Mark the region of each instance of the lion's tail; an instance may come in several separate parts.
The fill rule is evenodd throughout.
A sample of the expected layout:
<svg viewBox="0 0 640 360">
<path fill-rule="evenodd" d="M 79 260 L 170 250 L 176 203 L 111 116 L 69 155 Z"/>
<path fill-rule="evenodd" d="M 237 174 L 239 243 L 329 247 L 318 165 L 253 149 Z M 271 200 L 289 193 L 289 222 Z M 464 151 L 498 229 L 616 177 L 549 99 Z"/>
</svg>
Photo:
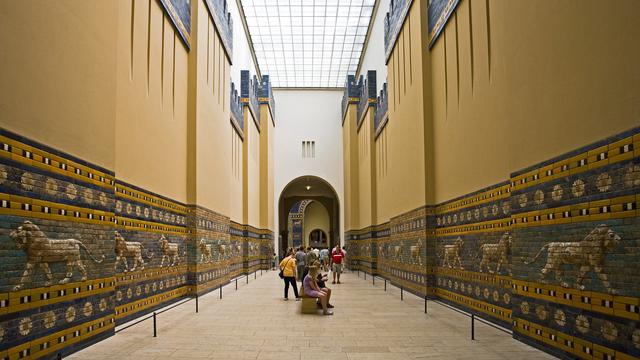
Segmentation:
<svg viewBox="0 0 640 360">
<path fill-rule="evenodd" d="M 535 256 L 535 257 L 528 261 L 525 260 L 524 263 L 528 265 L 536 261 L 542 253 L 543 251 L 549 247 L 549 244 L 545 244 L 539 251 Z"/>
<path fill-rule="evenodd" d="M 88 255 L 95 263 L 102 263 L 105 259 L 105 255 L 103 254 L 100 259 L 95 258 L 89 249 L 80 241 L 78 241 L 78 242 L 80 246 Z"/>
</svg>

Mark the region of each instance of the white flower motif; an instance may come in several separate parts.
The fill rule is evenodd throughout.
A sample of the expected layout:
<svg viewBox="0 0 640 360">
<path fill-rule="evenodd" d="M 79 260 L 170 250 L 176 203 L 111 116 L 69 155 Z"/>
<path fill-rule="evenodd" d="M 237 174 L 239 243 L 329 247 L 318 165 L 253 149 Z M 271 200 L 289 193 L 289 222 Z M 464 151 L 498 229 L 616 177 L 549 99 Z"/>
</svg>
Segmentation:
<svg viewBox="0 0 640 360">
<path fill-rule="evenodd" d="M 51 178 L 48 178 L 45 183 L 45 191 L 50 195 L 56 195 L 58 191 L 58 184 L 55 179 Z"/>
<path fill-rule="evenodd" d="M 497 205 L 495 203 L 492 207 L 492 214 L 493 216 L 497 216 L 499 212 L 499 209 Z"/>
<path fill-rule="evenodd" d="M 505 304 L 510 304 L 510 302 L 511 298 L 509 293 L 504 293 L 503 296 L 503 300 Z"/>
<path fill-rule="evenodd" d="M 578 315 L 576 318 L 576 329 L 583 334 L 588 332 L 590 327 L 590 323 L 587 317 L 583 315 Z"/>
<path fill-rule="evenodd" d="M 68 184 L 66 188 L 66 192 L 65 194 L 67 198 L 71 200 L 75 200 L 77 196 L 78 192 L 78 191 L 75 185 L 73 184 Z"/>
<path fill-rule="evenodd" d="M 504 202 L 502 206 L 502 210 L 504 215 L 508 215 L 510 212 L 510 210 L 511 206 L 509 202 Z"/>
<path fill-rule="evenodd" d="M 598 189 L 600 192 L 604 192 L 608 191 L 611 187 L 612 181 L 612 179 L 608 173 L 602 173 L 597 177 L 596 181 L 596 185 Z"/>
<path fill-rule="evenodd" d="M 488 214 L 489 214 L 489 210 L 488 207 L 484 207 L 482 210 L 483 217 L 486 218 L 487 218 Z"/>
<path fill-rule="evenodd" d="M 470 221 L 472 217 L 472 215 L 471 211 L 467 211 L 466 217 L 468 222 L 469 221 Z"/>
<path fill-rule="evenodd" d="M 618 337 L 618 330 L 617 328 L 612 322 L 608 321 L 604 321 L 604 322 L 601 328 L 601 332 L 602 334 L 605 338 L 606 339 L 610 341 L 615 341 Z"/>
<path fill-rule="evenodd" d="M 107 305 L 107 300 L 104 298 L 100 300 L 99 304 L 99 308 L 101 312 L 103 312 L 107 309 L 108 303 Z"/>
<path fill-rule="evenodd" d="M 537 317 L 541 320 L 545 320 L 546 319 L 548 315 L 548 311 L 546 309 L 543 305 L 538 305 L 536 308 L 536 313 Z"/>
<path fill-rule="evenodd" d="M 453 217 L 453 222 L 454 224 L 457 223 L 458 218 L 457 214 L 454 214 Z"/>
<path fill-rule="evenodd" d="M 65 318 L 67 322 L 72 322 L 75 320 L 76 316 L 76 310 L 73 306 L 69 306 L 71 307 L 68 307 L 65 314 Z"/>
<path fill-rule="evenodd" d="M 101 205 L 106 206 L 108 203 L 108 199 L 107 195 L 103 192 L 100 192 L 99 195 L 99 201 Z"/>
<path fill-rule="evenodd" d="M 0 184 L 4 183 L 7 179 L 8 181 L 9 173 L 9 168 L 3 165 L 0 165 Z"/>
<path fill-rule="evenodd" d="M 142 214 L 142 208 L 138 205 L 136 205 L 135 212 L 137 216 L 141 216 Z"/>
<path fill-rule="evenodd" d="M 36 181 L 36 176 L 28 172 L 24 172 L 21 178 L 21 184 L 23 189 L 29 191 L 30 191 L 34 190 L 34 186 Z"/>
<path fill-rule="evenodd" d="M 116 293 L 116 299 L 119 303 L 123 298 L 123 294 L 122 291 L 118 290 Z"/>
<path fill-rule="evenodd" d="M 18 328 L 19 332 L 22 336 L 26 336 L 29 335 L 29 334 L 32 329 L 33 325 L 31 319 L 27 317 L 20 320 Z"/>
<path fill-rule="evenodd" d="M 625 186 L 629 187 L 640 186 L 640 165 L 630 165 L 625 175 L 624 176 L 624 180 Z"/>
<path fill-rule="evenodd" d="M 44 314 L 43 324 L 45 328 L 49 329 L 55 326 L 56 320 L 56 315 L 53 311 L 49 311 Z"/>
<path fill-rule="evenodd" d="M 87 203 L 92 204 L 94 200 L 94 194 L 92 190 L 88 188 L 86 188 L 83 192 L 84 199 Z"/>
<path fill-rule="evenodd" d="M 132 210 L 133 212 L 133 208 L 132 205 L 129 203 L 127 203 L 126 208 L 126 212 L 127 214 L 131 214 Z"/>
<path fill-rule="evenodd" d="M 93 311 L 93 304 L 90 302 L 86 302 L 83 308 L 83 313 L 85 317 L 88 317 L 92 315 Z"/>
<path fill-rule="evenodd" d="M 545 196 L 543 191 L 541 190 L 537 190 L 534 195 L 534 200 L 537 205 L 539 205 L 543 203 L 544 202 L 544 198 Z"/>
<path fill-rule="evenodd" d="M 127 298 L 129 298 L 130 299 L 133 295 L 133 290 L 130 288 L 128 288 L 127 291 Z"/>
<path fill-rule="evenodd" d="M 475 294 L 478 298 L 481 294 L 481 290 L 479 286 L 476 286 L 475 290 Z"/>
<path fill-rule="evenodd" d="M 500 295 L 498 291 L 496 290 L 494 290 L 493 295 L 493 300 L 497 302 L 498 300 L 499 302 L 500 296 Z"/>
<path fill-rule="evenodd" d="M 564 312 L 562 310 L 558 309 L 555 313 L 554 315 L 554 319 L 556 323 L 560 326 L 565 326 L 566 322 L 566 316 Z"/>
<path fill-rule="evenodd" d="M 115 204 L 115 208 L 116 212 L 122 212 L 123 207 L 122 202 L 118 200 Z"/>
<path fill-rule="evenodd" d="M 530 310 L 530 306 L 528 302 L 525 301 L 520 304 L 520 306 L 521 312 L 526 315 L 529 314 Z"/>
<path fill-rule="evenodd" d="M 485 288 L 483 294 L 486 299 L 488 299 L 490 296 L 490 290 L 487 288 Z"/>
<path fill-rule="evenodd" d="M 149 218 L 150 214 L 150 212 L 149 208 L 145 208 L 144 210 L 144 214 L 145 218 Z"/>
<path fill-rule="evenodd" d="M 635 347 L 639 349 L 640 349 L 640 329 L 637 329 L 633 332 L 632 337 L 632 341 Z M 0 339 L 1 341 L 1 337 Z"/>
<path fill-rule="evenodd" d="M 527 200 L 528 202 L 527 195 L 525 194 L 521 194 L 518 198 L 518 202 L 520 207 L 523 208 L 527 205 Z"/>
<path fill-rule="evenodd" d="M 578 179 L 573 182 L 572 187 L 572 193 L 575 197 L 579 197 L 585 194 L 585 186 L 584 182 L 580 179 Z"/>
<path fill-rule="evenodd" d="M 555 201 L 559 201 L 562 199 L 563 195 L 563 188 L 560 186 L 562 185 L 555 185 L 553 188 L 551 195 L 553 200 Z"/>
</svg>

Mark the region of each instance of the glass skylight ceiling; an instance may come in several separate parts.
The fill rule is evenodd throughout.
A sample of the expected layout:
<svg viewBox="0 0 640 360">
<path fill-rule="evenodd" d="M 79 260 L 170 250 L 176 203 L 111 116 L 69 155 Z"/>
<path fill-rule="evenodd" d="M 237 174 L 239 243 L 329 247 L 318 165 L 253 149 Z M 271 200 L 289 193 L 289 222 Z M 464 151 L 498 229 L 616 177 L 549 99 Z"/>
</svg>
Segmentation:
<svg viewBox="0 0 640 360">
<path fill-rule="evenodd" d="M 375 0 L 241 0 L 261 73 L 270 75 L 273 87 L 343 87 L 347 73 L 355 73 L 363 47 Z"/>
</svg>

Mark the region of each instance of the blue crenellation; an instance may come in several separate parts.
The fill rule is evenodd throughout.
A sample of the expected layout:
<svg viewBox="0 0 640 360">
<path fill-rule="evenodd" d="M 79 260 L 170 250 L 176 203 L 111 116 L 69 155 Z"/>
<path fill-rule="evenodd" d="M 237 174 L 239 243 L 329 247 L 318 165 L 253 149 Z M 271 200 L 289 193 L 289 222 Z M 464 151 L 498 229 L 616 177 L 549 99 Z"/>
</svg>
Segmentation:
<svg viewBox="0 0 640 360">
<path fill-rule="evenodd" d="M 268 104 L 270 109 L 272 119 L 275 124 L 275 101 L 269 75 L 262 75 L 262 81 L 259 86 L 258 91 L 259 89 L 259 96 L 260 104 Z"/>
<path fill-rule="evenodd" d="M 382 87 L 382 89 L 379 94 L 377 98 L 376 105 L 376 109 L 374 121 L 374 127 L 377 135 L 388 120 L 387 116 L 388 108 L 388 96 L 387 83 L 385 82 Z"/>
<path fill-rule="evenodd" d="M 356 82 L 355 75 L 347 75 L 343 94 L 342 103 L 342 118 L 344 123 L 344 119 L 348 105 L 348 104 L 353 103 L 358 103 L 353 101 L 353 99 L 357 99 L 354 101 L 358 101 L 360 96 L 360 85 Z"/>
<path fill-rule="evenodd" d="M 250 111 L 252 112 L 255 123 L 258 128 L 260 127 L 259 96 L 259 81 L 255 75 L 251 76 L 249 70 L 241 70 L 241 100 L 245 105 L 249 107 Z"/>
<path fill-rule="evenodd" d="M 244 119 L 242 109 L 242 105 L 240 97 L 234 83 L 232 81 L 231 85 L 230 104 L 231 116 L 231 120 L 236 122 L 235 126 L 236 125 L 241 132 L 243 131 L 244 127 Z"/>
</svg>

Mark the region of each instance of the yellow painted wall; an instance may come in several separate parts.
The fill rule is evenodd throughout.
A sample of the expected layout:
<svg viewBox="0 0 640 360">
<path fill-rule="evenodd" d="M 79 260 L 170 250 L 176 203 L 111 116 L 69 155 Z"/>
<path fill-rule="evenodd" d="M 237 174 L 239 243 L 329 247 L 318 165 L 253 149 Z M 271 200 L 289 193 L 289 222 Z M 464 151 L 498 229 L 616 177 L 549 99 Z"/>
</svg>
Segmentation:
<svg viewBox="0 0 640 360">
<path fill-rule="evenodd" d="M 233 139 L 230 121 L 229 96 L 230 80 L 229 71 L 230 65 L 212 20 L 203 1 L 192 1 L 192 44 L 189 60 L 188 131 L 188 201 L 225 215 L 231 213 L 231 177 L 227 175 L 232 167 L 232 143 Z"/>
<path fill-rule="evenodd" d="M 329 236 L 330 223 L 329 214 L 326 208 L 319 201 L 313 201 L 305 208 L 303 226 L 303 242 L 307 247 L 309 244 L 309 235 L 313 230 L 318 229 L 322 230 Z"/>
<path fill-rule="evenodd" d="M 389 122 L 376 141 L 376 160 L 380 165 L 377 174 L 377 223 L 383 223 L 396 216 L 424 205 L 426 200 L 425 185 L 425 173 L 424 119 L 422 75 L 422 48 L 426 45 L 419 41 L 421 34 L 421 9 L 424 4 L 420 1 L 416 1 L 411 8 L 404 26 L 399 35 L 398 40 L 388 62 Z"/>
<path fill-rule="evenodd" d="M 374 194 L 375 184 L 371 182 L 375 180 L 375 175 L 371 176 L 374 169 L 374 160 L 375 156 L 373 144 L 373 117 L 374 111 L 368 109 L 365 113 L 361 124 L 357 134 L 358 148 L 358 162 L 357 166 L 358 176 L 358 184 L 357 188 L 358 192 L 358 228 L 362 228 L 373 225 L 375 210 Z"/>
<path fill-rule="evenodd" d="M 73 0 L 57 1 L 0 1 L 0 67 L 2 71 L 0 75 L 0 126 L 26 137 L 56 148 L 108 169 L 114 169 L 115 161 L 114 149 L 115 141 L 116 87 L 116 65 L 119 1 L 90 2 Z"/>
<path fill-rule="evenodd" d="M 188 51 L 158 1 L 136 1 L 132 3 L 118 1 L 117 104 L 115 131 L 115 169 L 118 179 L 186 203 L 187 121 L 187 87 Z"/>
<path fill-rule="evenodd" d="M 260 105 L 261 128 L 260 139 L 260 228 L 275 231 L 274 222 L 274 169 L 274 147 L 273 135 L 275 131 L 268 105 Z"/>
<path fill-rule="evenodd" d="M 542 6 L 536 2 L 518 1 L 475 1 L 463 0 L 430 53 L 432 84 L 436 203 L 506 180 L 511 172 L 638 125 L 640 118 L 639 96 L 640 92 L 640 47 L 633 42 L 640 37 L 639 3 L 634 0 L 616 1 L 614 5 L 595 0 L 571 0 L 547 2 Z"/>
<path fill-rule="evenodd" d="M 344 171 L 343 175 L 344 179 L 344 207 L 345 211 L 344 220 L 345 224 L 344 227 L 345 231 L 359 229 L 358 204 L 357 195 L 358 197 L 358 152 L 356 123 L 357 109 L 357 105 L 348 105 L 342 127 L 343 135 L 343 165 Z"/>
<path fill-rule="evenodd" d="M 244 171 L 243 194 L 244 201 L 243 214 L 243 224 L 247 224 L 256 227 L 260 227 L 260 133 L 249 107 L 244 107 L 244 129 L 245 137 L 243 145 L 243 157 Z"/>
<path fill-rule="evenodd" d="M 230 210 L 229 215 L 231 220 L 242 225 L 243 221 L 243 216 L 244 200 L 243 189 L 244 167 L 243 162 L 244 146 L 243 139 L 237 131 L 232 127 L 229 132 L 232 139 L 231 144 L 231 155 L 230 188 Z"/>
</svg>

